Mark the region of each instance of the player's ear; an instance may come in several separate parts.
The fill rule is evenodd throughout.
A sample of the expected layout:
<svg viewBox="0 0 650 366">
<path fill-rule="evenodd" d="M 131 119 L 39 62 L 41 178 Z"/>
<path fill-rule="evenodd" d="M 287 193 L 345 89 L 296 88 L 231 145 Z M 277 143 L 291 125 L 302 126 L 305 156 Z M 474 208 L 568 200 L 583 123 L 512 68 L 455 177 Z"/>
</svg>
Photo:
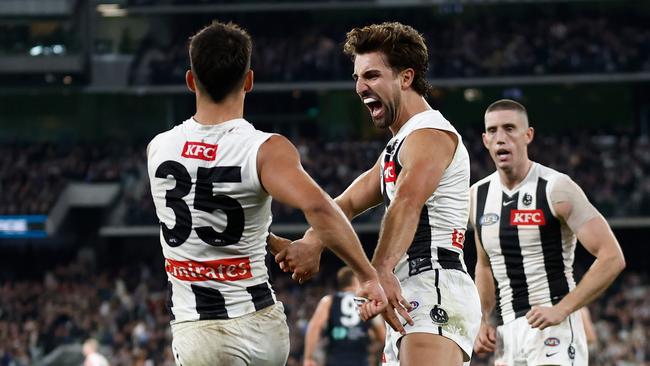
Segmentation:
<svg viewBox="0 0 650 366">
<path fill-rule="evenodd" d="M 402 89 L 406 89 L 410 87 L 412 85 L 415 74 L 414 70 L 412 68 L 408 68 L 406 69 L 401 71 L 400 74 L 400 82 Z"/>
<path fill-rule="evenodd" d="M 244 84 L 244 91 L 247 93 L 252 91 L 254 82 L 254 74 L 253 70 L 249 70 L 246 74 Z"/>
<path fill-rule="evenodd" d="M 196 93 L 196 86 L 193 74 L 191 70 L 187 70 L 185 76 L 186 86 L 187 84 L 188 89 L 192 91 L 194 93 Z"/>
<path fill-rule="evenodd" d="M 487 136 L 485 132 L 483 132 L 482 135 L 482 139 L 484 147 L 489 150 L 488 142 L 487 140 Z"/>
<path fill-rule="evenodd" d="M 533 141 L 534 135 L 534 128 L 532 127 L 528 127 L 526 133 L 526 140 L 527 144 L 531 143 Z"/>
</svg>

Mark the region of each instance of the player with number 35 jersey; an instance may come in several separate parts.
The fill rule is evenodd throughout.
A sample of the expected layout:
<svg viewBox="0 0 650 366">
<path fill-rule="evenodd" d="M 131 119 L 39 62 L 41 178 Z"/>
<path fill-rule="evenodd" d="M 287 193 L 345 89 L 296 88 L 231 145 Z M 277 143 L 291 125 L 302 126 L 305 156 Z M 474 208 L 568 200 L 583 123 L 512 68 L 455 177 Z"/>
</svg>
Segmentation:
<svg viewBox="0 0 650 366">
<path fill-rule="evenodd" d="M 253 73 L 250 67 L 252 44 L 248 33 L 236 25 L 214 22 L 191 37 L 189 48 L 191 68 L 186 74 L 186 82 L 196 99 L 196 113 L 181 124 L 155 137 L 147 147 L 148 169 L 152 195 L 160 223 L 160 238 L 169 284 L 169 305 L 172 318 L 172 349 L 177 365 L 196 366 L 285 365 L 289 351 L 289 333 L 282 304 L 277 301 L 269 283 L 265 261 L 267 242 L 272 251 L 283 250 L 290 243 L 268 234 L 271 219 L 271 197 L 301 210 L 319 237 L 365 281 L 358 294 L 370 300 L 365 307 L 370 314 L 378 314 L 386 305 L 386 299 L 375 272 L 365 255 L 351 226 L 332 200 L 303 170 L 296 148 L 284 137 L 259 131 L 243 118 L 244 98 L 253 88 Z"/>
</svg>

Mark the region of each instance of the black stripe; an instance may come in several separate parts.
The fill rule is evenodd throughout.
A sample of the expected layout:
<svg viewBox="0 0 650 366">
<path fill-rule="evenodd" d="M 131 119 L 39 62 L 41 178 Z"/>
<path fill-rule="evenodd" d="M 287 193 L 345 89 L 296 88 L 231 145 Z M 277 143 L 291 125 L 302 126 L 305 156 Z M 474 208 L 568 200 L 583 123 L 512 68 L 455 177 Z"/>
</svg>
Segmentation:
<svg viewBox="0 0 650 366">
<path fill-rule="evenodd" d="M 166 304 L 171 317 L 171 321 L 175 320 L 175 316 L 172 310 L 173 304 L 172 298 L 173 292 L 172 284 L 171 281 L 167 281 L 167 299 Z"/>
<path fill-rule="evenodd" d="M 546 221 L 545 225 L 539 227 L 544 263 L 550 294 L 552 304 L 557 304 L 569 291 L 569 285 L 564 270 L 564 261 L 562 253 L 562 238 L 561 225 L 560 221 L 553 216 L 547 198 L 546 193 L 547 181 L 539 177 L 536 195 L 537 195 L 537 208 L 542 210 L 544 216 Z"/>
<path fill-rule="evenodd" d="M 511 209 L 517 209 L 518 193 L 510 197 L 502 192 L 502 198 L 499 233 L 501 252 L 504 257 L 506 271 L 513 293 L 513 298 L 512 305 L 516 317 L 524 315 L 530 308 L 528 288 L 523 262 L 523 258 L 518 235 L 518 227 L 510 224 Z M 511 202 L 510 204 L 502 205 L 507 202 Z"/>
<path fill-rule="evenodd" d="M 413 239 L 407 251 L 407 260 L 409 264 L 409 276 L 413 276 L 425 271 L 433 269 L 431 258 L 431 227 L 429 221 L 428 209 L 426 204 L 422 207 L 417 228 Z"/>
<path fill-rule="evenodd" d="M 490 180 L 489 182 L 484 183 L 477 187 L 476 209 L 475 216 L 475 230 L 477 230 L 477 233 L 482 244 L 482 233 L 481 227 L 482 229 L 481 219 L 484 214 L 485 205 L 486 205 L 487 196 L 490 184 Z"/>
<path fill-rule="evenodd" d="M 252 286 L 246 288 L 247 292 L 251 295 L 256 311 L 263 309 L 274 304 L 275 303 L 273 299 L 271 291 L 267 283 L 265 282 L 260 284 Z"/>
<path fill-rule="evenodd" d="M 571 334 L 571 339 L 569 348 L 572 347 L 573 347 L 574 351 L 574 356 L 571 360 L 571 364 L 574 365 L 575 359 L 575 347 L 573 346 L 574 342 L 574 333 L 573 329 L 571 315 L 573 314 L 570 314 L 569 317 L 569 322 Z M 580 314 L 579 314 L 580 316 L 582 315 Z M 569 351 L 568 349 L 567 351 Z"/>
<path fill-rule="evenodd" d="M 199 320 L 216 319 L 227 319 L 229 318 L 225 304 L 225 299 L 219 290 L 211 288 L 199 286 L 192 284 L 191 288 L 195 296 L 196 304 L 196 310 L 199 315 Z"/>
<path fill-rule="evenodd" d="M 496 295 L 496 304 L 495 313 L 497 325 L 501 325 L 503 324 L 502 311 L 501 302 L 500 289 L 497 281 L 495 277 L 493 275 L 493 279 Z"/>
<path fill-rule="evenodd" d="M 460 253 L 444 248 L 437 248 L 437 257 L 439 263 L 443 269 L 452 269 L 459 270 L 465 272 L 465 271 L 460 260 Z"/>
<path fill-rule="evenodd" d="M 241 166 L 225 166 L 223 167 L 215 167 L 211 176 L 212 182 L 229 183 L 238 183 L 242 182 L 241 173 Z"/>
<path fill-rule="evenodd" d="M 400 173 L 402 169 L 402 167 L 399 161 L 399 153 L 404 141 L 405 140 L 402 140 L 397 147 L 393 155 L 393 160 L 395 164 L 395 170 L 396 178 Z"/>
<path fill-rule="evenodd" d="M 385 181 L 384 172 L 384 170 L 382 170 L 380 176 L 383 194 L 383 200 L 386 207 L 387 208 L 388 208 L 391 202 L 387 192 L 387 185 Z M 384 159 L 383 157 L 384 165 L 383 164 L 384 168 L 389 161 L 390 161 L 391 155 L 386 151 L 384 154 Z"/>
<path fill-rule="evenodd" d="M 435 271 L 435 286 L 437 294 L 437 305 L 441 305 L 441 292 L 439 286 L 439 271 L 437 268 Z M 438 334 L 442 336 L 442 326 L 438 326 Z"/>
</svg>

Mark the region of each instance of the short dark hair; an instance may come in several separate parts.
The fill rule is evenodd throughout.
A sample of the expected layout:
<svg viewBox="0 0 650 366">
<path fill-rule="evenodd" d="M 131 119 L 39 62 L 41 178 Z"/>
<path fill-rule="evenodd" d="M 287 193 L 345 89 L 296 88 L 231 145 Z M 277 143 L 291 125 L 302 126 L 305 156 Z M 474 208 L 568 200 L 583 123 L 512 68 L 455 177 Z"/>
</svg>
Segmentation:
<svg viewBox="0 0 650 366">
<path fill-rule="evenodd" d="M 424 96 L 429 94 L 431 87 L 426 78 L 428 67 L 428 50 L 422 35 L 412 27 L 398 22 L 386 22 L 381 24 L 375 24 L 360 28 L 355 28 L 347 33 L 343 52 L 348 55 L 354 60 L 356 55 L 378 51 L 385 54 L 392 69 L 398 72 L 411 67 L 415 72 L 412 87 L 417 93 Z"/>
<path fill-rule="evenodd" d="M 337 273 L 337 287 L 340 291 L 341 290 L 352 285 L 354 280 L 356 277 L 355 273 L 353 271 L 350 267 L 342 267 Z"/>
<path fill-rule="evenodd" d="M 232 22 L 224 23 L 214 21 L 191 37 L 189 41 L 189 54 L 192 71 L 199 88 L 207 93 L 214 102 L 219 102 L 243 84 L 246 73 L 250 68 L 252 48 L 252 41 L 250 35 L 243 29 Z"/>
<path fill-rule="evenodd" d="M 509 99 L 501 99 L 494 102 L 488 106 L 485 113 L 488 113 L 494 111 L 507 110 L 511 110 L 518 111 L 526 115 L 527 115 L 527 110 L 523 105 L 516 101 Z"/>
</svg>

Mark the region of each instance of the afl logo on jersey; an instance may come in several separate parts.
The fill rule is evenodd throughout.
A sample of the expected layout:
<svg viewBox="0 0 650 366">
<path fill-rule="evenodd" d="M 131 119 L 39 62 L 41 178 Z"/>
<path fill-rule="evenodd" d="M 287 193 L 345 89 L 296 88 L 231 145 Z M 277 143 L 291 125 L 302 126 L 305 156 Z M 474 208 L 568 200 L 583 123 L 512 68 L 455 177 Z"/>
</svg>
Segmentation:
<svg viewBox="0 0 650 366">
<path fill-rule="evenodd" d="M 412 308 L 408 311 L 409 313 L 415 310 L 419 307 L 419 302 L 414 300 L 409 302 Z"/>
<path fill-rule="evenodd" d="M 394 161 L 389 161 L 384 164 L 383 177 L 385 183 L 391 183 L 396 181 L 396 177 L 397 177 L 395 170 L 395 165 Z"/>
<path fill-rule="evenodd" d="M 558 338 L 554 337 L 547 337 L 544 342 L 545 346 L 554 347 L 559 345 L 560 344 L 560 340 Z"/>
<path fill-rule="evenodd" d="M 499 220 L 499 215 L 498 215 L 494 213 L 489 213 L 482 215 L 479 221 L 480 221 L 480 225 L 485 226 L 491 225 L 497 223 Z"/>
<path fill-rule="evenodd" d="M 208 161 L 214 161 L 216 157 L 216 153 L 218 145 L 213 145 L 200 142 L 191 142 L 187 141 L 183 148 L 182 156 L 186 158 L 197 159 Z"/>
</svg>

